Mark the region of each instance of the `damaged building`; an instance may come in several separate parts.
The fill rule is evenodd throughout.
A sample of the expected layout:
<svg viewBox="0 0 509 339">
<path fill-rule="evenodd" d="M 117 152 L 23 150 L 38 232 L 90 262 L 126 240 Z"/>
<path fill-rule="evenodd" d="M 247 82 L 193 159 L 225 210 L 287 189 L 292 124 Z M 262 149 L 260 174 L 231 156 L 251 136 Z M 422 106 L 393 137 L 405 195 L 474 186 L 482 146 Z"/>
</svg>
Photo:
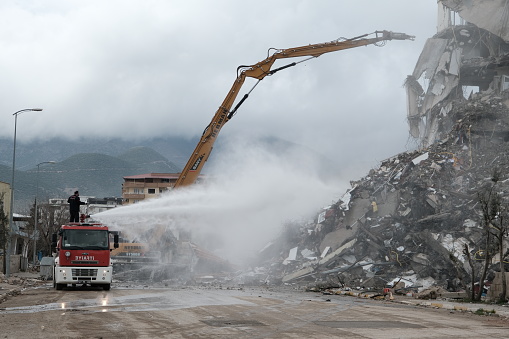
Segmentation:
<svg viewBox="0 0 509 339">
<path fill-rule="evenodd" d="M 507 1 L 503 0 L 474 2 L 468 1 L 444 0 L 439 3 L 439 32 L 433 37 L 427 40 L 412 75 L 408 76 L 405 83 L 408 101 L 407 113 L 411 136 L 419 140 L 420 147 L 425 148 L 446 137 L 456 125 L 458 119 L 451 112 L 459 110 L 463 100 L 477 94 L 500 95 L 509 88 L 509 43 L 509 31 L 507 27 L 509 12 Z"/>
<path fill-rule="evenodd" d="M 339 286 L 380 289 L 397 283 L 401 290 L 421 291 L 432 286 L 451 291 L 467 291 L 472 280 L 472 264 L 468 263 L 470 256 L 478 273 L 485 257 L 485 231 L 478 193 L 496 184 L 496 190 L 505 198 L 509 197 L 509 72 L 509 2 L 505 0 L 476 1 L 438 0 L 438 33 L 427 41 L 412 73 L 405 81 L 409 130 L 418 146 L 415 150 L 399 154 L 382 162 L 379 168 L 371 170 L 368 175 L 356 181 L 340 200 L 318 213 L 314 221 L 289 224 L 278 240 L 266 246 L 260 253 L 262 262 L 251 276 L 265 282 L 304 283 L 331 282 Z M 494 255 L 486 279 L 493 280 L 499 268 L 500 256 Z M 501 176 L 496 183 L 491 179 L 495 169 L 500 169 Z M 507 237 L 503 245 L 508 248 Z"/>
</svg>

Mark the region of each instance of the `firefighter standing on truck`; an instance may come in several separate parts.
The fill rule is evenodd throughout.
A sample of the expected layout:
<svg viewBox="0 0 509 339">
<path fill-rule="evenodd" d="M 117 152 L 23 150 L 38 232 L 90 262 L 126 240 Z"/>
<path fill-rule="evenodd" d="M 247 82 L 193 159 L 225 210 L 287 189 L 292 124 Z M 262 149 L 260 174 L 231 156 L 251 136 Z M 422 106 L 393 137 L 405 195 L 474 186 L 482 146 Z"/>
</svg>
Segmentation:
<svg viewBox="0 0 509 339">
<path fill-rule="evenodd" d="M 81 205 L 85 205 L 85 202 L 81 202 L 80 198 L 79 197 L 79 191 L 75 191 L 74 194 L 69 197 L 68 200 L 70 211 L 70 222 L 79 222 L 80 207 Z"/>
</svg>

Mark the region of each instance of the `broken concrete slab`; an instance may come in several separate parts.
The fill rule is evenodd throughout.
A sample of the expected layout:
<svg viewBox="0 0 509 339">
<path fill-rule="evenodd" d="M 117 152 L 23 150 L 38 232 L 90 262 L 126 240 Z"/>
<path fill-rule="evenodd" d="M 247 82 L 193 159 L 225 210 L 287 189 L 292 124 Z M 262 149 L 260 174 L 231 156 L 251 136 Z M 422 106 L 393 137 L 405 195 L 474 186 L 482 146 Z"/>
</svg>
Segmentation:
<svg viewBox="0 0 509 339">
<path fill-rule="evenodd" d="M 312 267 L 306 267 L 308 268 L 301 269 L 286 275 L 282 278 L 283 283 L 287 283 L 292 281 L 298 278 L 302 278 L 307 276 L 314 272 L 314 268 Z"/>
</svg>

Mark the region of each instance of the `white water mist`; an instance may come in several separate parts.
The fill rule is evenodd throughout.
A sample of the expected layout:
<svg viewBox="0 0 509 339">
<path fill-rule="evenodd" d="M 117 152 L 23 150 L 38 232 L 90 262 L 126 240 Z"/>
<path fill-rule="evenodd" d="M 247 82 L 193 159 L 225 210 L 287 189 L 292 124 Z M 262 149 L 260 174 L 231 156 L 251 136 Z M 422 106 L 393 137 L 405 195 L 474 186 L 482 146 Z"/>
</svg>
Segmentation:
<svg viewBox="0 0 509 339">
<path fill-rule="evenodd" d="M 135 239 L 157 224 L 175 231 L 179 228 L 191 231 L 193 242 L 206 249 L 235 264 L 242 264 L 243 260 L 255 256 L 257 251 L 278 234 L 284 221 L 312 217 L 324 206 L 330 204 L 339 192 L 343 192 L 347 185 L 336 182 L 325 182 L 318 178 L 316 164 L 313 159 L 309 159 L 301 154 L 289 154 L 279 155 L 259 144 L 236 142 L 217 155 L 204 183 L 190 186 L 168 192 L 157 198 L 143 201 L 133 205 L 117 208 L 94 215 L 93 218 L 111 226 Z"/>
</svg>

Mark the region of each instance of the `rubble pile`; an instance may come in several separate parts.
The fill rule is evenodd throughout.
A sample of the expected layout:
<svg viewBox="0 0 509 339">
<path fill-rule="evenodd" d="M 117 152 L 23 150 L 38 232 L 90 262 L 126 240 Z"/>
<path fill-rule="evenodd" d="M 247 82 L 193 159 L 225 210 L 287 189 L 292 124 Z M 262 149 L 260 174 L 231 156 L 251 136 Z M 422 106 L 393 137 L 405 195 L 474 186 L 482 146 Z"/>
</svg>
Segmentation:
<svg viewBox="0 0 509 339">
<path fill-rule="evenodd" d="M 12 276 L 8 278 L 2 273 L 0 273 L 0 303 L 4 302 L 4 301 L 13 296 L 21 294 L 22 290 L 27 288 L 34 287 L 41 284 L 40 280 L 33 278 L 22 277 L 16 276 Z"/>
<path fill-rule="evenodd" d="M 250 275 L 264 283 L 312 283 L 325 287 L 340 287 L 382 289 L 388 285 L 403 283 L 400 292 L 421 292 L 426 289 L 439 287 L 451 291 L 465 290 L 471 280 L 471 270 L 463 253 L 464 245 L 468 244 L 473 256 L 481 261 L 484 242 L 484 231 L 480 224 L 482 217 L 477 193 L 492 184 L 491 177 L 495 168 L 507 169 L 509 161 L 509 109 L 506 104 L 509 93 L 498 96 L 483 93 L 467 99 L 448 102 L 453 106 L 449 113 L 456 122 L 445 137 L 423 150 L 402 153 L 382 162 L 379 168 L 371 170 L 366 177 L 351 183 L 352 187 L 341 199 L 318 214 L 313 222 L 288 225 L 280 238 L 262 251 L 261 258 L 265 261 Z M 509 175 L 504 172 L 498 188 L 509 193 Z"/>
</svg>

